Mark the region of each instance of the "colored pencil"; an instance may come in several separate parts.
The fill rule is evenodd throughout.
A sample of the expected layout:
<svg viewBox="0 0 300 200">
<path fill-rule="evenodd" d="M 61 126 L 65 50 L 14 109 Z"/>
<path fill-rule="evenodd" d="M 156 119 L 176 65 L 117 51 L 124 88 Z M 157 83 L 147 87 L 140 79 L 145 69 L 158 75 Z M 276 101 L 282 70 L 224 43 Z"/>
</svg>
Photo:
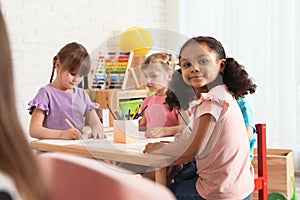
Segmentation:
<svg viewBox="0 0 300 200">
<path fill-rule="evenodd" d="M 66 118 L 65 120 L 69 127 L 71 128 L 75 128 L 71 122 Z"/>
<path fill-rule="evenodd" d="M 75 128 L 73 124 L 66 118 L 65 120 L 69 127 L 71 128 Z M 79 139 L 82 139 L 82 137 L 81 135 Z"/>
<path fill-rule="evenodd" d="M 138 108 L 137 107 L 132 117 L 132 119 L 136 119 L 135 118 L 139 111 L 141 105 L 139 105 Z"/>
<path fill-rule="evenodd" d="M 121 120 L 121 117 L 118 111 L 116 110 L 115 109 L 114 113 L 117 119 L 120 120 Z"/>
<path fill-rule="evenodd" d="M 183 121 L 189 129 L 190 131 L 191 133 L 192 131 L 191 127 L 189 127 L 188 123 L 180 111 L 178 109 L 178 112 Z"/>
<path fill-rule="evenodd" d="M 128 112 L 127 119 L 130 120 L 130 114 L 131 110 L 129 108 Z"/>
<path fill-rule="evenodd" d="M 148 105 L 146 105 L 142 111 L 140 112 L 142 113 L 137 114 L 135 118 L 136 119 L 137 119 L 141 116 L 142 116 L 144 112 L 148 107 Z"/>
<path fill-rule="evenodd" d="M 107 103 L 107 106 L 110 112 L 114 119 L 115 120 L 117 120 L 117 118 L 114 113 L 111 109 L 109 105 Z"/>
</svg>

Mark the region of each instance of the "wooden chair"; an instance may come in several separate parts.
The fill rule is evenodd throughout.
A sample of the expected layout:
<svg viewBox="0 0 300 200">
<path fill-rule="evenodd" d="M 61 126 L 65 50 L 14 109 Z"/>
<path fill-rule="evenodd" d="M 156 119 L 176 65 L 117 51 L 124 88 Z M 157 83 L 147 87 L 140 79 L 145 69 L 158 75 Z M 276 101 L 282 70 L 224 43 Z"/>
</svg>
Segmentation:
<svg viewBox="0 0 300 200">
<path fill-rule="evenodd" d="M 258 163 L 257 167 L 258 177 L 256 177 L 254 181 L 255 183 L 255 187 L 254 191 L 258 191 L 258 194 L 259 200 L 268 200 L 268 189 L 267 170 L 267 158 L 266 139 L 266 124 L 256 124 L 257 138 L 257 163 Z"/>
<path fill-rule="evenodd" d="M 87 158 L 71 155 L 59 153 L 43 153 L 38 155 L 38 159 L 48 192 L 48 200 L 67 200 L 65 199 L 80 200 L 85 199 L 92 200 L 107 199 L 116 200 L 120 199 L 125 200 L 141 200 L 166 199 L 175 200 L 175 198 L 171 192 L 165 187 L 143 178 L 135 176 L 129 172 L 119 168 L 114 167 L 102 162 Z"/>
</svg>

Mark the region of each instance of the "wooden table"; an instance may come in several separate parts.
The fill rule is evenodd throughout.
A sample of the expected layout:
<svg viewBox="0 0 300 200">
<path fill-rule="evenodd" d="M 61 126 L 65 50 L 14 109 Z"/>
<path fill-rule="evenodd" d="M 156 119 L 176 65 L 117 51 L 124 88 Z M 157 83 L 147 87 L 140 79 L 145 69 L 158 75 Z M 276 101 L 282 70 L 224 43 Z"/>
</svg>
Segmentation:
<svg viewBox="0 0 300 200">
<path fill-rule="evenodd" d="M 176 158 L 169 156 L 153 154 L 148 153 L 144 154 L 142 151 L 144 146 L 147 142 L 153 142 L 153 139 L 147 139 L 143 140 L 139 143 L 131 144 L 119 144 L 113 143 L 110 137 L 105 140 L 98 140 L 88 139 L 72 141 L 64 140 L 38 140 L 30 142 L 30 146 L 39 153 L 44 152 L 58 152 L 74 154 L 80 156 L 91 158 L 100 159 L 143 166 L 146 166 L 155 168 L 155 183 L 165 184 L 167 183 L 166 174 L 166 168 L 173 165 L 180 164 L 194 160 L 194 158 L 188 158 L 184 157 Z M 165 138 L 161 138 L 161 140 L 165 140 Z M 160 139 L 155 139 L 158 141 Z"/>
</svg>

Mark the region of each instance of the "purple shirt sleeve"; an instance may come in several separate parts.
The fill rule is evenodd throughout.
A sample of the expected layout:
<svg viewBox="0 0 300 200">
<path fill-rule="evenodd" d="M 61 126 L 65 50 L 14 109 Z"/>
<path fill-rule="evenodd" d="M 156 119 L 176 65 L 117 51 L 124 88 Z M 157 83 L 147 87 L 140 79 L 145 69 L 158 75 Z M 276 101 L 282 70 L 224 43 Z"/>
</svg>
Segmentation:
<svg viewBox="0 0 300 200">
<path fill-rule="evenodd" d="M 41 88 L 38 92 L 36 96 L 35 96 L 33 100 L 32 100 L 28 103 L 29 107 L 28 109 L 29 111 L 30 116 L 31 115 L 35 107 L 41 110 L 46 111 L 46 115 L 48 115 L 49 107 L 48 108 L 49 102 L 49 98 L 47 98 L 47 90 L 45 88 Z"/>
</svg>

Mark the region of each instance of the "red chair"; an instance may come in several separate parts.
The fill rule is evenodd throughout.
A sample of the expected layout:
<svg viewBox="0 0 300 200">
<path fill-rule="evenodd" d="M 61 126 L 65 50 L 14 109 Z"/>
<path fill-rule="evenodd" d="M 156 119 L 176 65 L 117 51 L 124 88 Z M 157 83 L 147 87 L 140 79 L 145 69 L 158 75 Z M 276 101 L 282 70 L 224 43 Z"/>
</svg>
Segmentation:
<svg viewBox="0 0 300 200">
<path fill-rule="evenodd" d="M 257 163 L 258 163 L 257 167 L 258 177 L 256 177 L 254 181 L 255 185 L 255 187 L 254 191 L 258 191 L 258 194 L 259 200 L 268 200 L 268 189 L 267 170 L 267 158 L 266 139 L 266 124 L 256 124 L 257 138 Z"/>
</svg>

